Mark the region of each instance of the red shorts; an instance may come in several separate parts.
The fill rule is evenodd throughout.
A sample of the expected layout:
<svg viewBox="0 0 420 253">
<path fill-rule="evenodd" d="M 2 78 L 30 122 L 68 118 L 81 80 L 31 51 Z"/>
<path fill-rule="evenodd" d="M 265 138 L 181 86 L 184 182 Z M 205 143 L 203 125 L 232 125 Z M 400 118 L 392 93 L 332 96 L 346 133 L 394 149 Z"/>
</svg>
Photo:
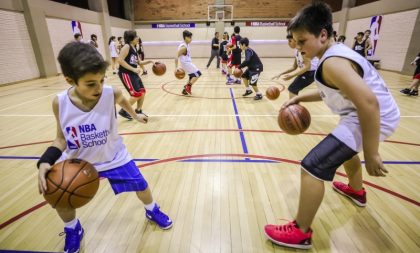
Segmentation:
<svg viewBox="0 0 420 253">
<path fill-rule="evenodd" d="M 415 75 L 414 74 L 413 79 L 417 79 L 420 80 L 420 73 Z"/>
</svg>

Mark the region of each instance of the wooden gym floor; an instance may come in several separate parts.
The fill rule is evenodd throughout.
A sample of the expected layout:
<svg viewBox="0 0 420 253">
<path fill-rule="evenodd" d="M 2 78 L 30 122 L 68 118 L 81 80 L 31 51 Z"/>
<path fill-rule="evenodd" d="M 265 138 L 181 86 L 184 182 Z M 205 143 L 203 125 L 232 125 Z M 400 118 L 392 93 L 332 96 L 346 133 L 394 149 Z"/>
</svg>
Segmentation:
<svg viewBox="0 0 420 253">
<path fill-rule="evenodd" d="M 204 67 L 208 59 L 193 59 L 204 74 L 193 88 L 193 97 L 179 96 L 186 79 L 179 81 L 173 75 L 173 59 L 166 59 L 168 70 L 163 77 L 154 76 L 148 64 L 149 76 L 142 77 L 147 89 L 144 111 L 151 117 L 147 125 L 118 118 L 119 130 L 127 147 L 149 183 L 155 199 L 174 221 L 173 229 L 164 232 L 145 219 L 143 206 L 134 194 L 126 193 L 115 197 L 106 179 L 102 180 L 98 193 L 90 203 L 78 210 L 78 215 L 86 232 L 83 245 L 85 252 L 291 252 L 299 251 L 279 247 L 266 240 L 262 229 L 266 223 L 284 223 L 279 219 L 293 219 L 297 209 L 300 179 L 299 160 L 327 134 L 334 128 L 338 119 L 322 102 L 305 104 L 312 116 L 312 124 L 305 134 L 293 136 L 282 133 L 277 124 L 277 111 L 288 96 L 285 90 L 277 101 L 264 100 L 260 101 L 240 97 L 244 90 L 242 85 L 225 86 L 225 79 L 215 67 L 215 61 L 208 70 Z M 402 117 L 399 127 L 388 141 L 380 144 L 380 153 L 390 173 L 386 178 L 369 177 L 364 171 L 368 200 L 367 208 L 356 207 L 347 199 L 335 193 L 327 183 L 324 200 L 313 224 L 313 248 L 309 252 L 420 252 L 420 133 L 420 98 L 403 96 L 398 91 L 409 84 L 411 77 L 384 71 L 380 71 L 400 107 Z M 55 212 L 37 192 L 37 178 L 36 161 L 55 137 L 55 122 L 51 108 L 51 102 L 55 94 L 68 87 L 61 75 L 0 87 L 0 225 L 0 249 L 8 250 L 61 252 L 64 245 L 64 237 L 59 237 L 64 225 Z M 279 82 L 270 81 L 270 77 L 291 66 L 293 59 L 263 59 L 264 71 L 258 84 L 263 92 L 271 85 L 281 86 Z M 108 72 L 107 84 L 123 88 L 117 76 Z M 334 180 L 347 181 L 341 167 Z M 316 89 L 314 84 L 306 89 Z"/>
</svg>

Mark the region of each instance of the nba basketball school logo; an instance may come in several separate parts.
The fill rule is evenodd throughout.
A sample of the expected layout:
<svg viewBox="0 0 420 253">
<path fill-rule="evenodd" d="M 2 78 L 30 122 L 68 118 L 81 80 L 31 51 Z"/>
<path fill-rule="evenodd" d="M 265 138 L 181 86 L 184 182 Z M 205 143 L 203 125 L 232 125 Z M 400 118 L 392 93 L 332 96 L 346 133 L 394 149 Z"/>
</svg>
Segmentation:
<svg viewBox="0 0 420 253">
<path fill-rule="evenodd" d="M 69 138 L 67 138 L 67 144 L 69 149 L 79 149 L 80 147 L 80 145 L 76 128 L 74 127 L 66 127 L 66 131 L 67 135 Z"/>
</svg>

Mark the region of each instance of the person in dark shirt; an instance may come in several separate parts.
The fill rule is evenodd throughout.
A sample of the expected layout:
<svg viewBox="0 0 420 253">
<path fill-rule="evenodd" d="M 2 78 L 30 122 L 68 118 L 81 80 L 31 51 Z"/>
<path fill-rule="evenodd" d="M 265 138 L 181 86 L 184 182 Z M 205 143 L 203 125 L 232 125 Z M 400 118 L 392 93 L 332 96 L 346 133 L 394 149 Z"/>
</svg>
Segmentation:
<svg viewBox="0 0 420 253">
<path fill-rule="evenodd" d="M 209 67 L 214 58 L 217 57 L 217 68 L 218 70 L 220 66 L 219 49 L 219 32 L 215 32 L 215 36 L 212 40 L 211 45 L 211 55 L 206 67 L 206 68 L 210 68 Z"/>
<path fill-rule="evenodd" d="M 402 93 L 406 95 L 413 96 L 418 96 L 418 90 L 420 83 L 420 54 L 419 52 L 417 56 L 411 63 L 411 65 L 416 65 L 416 67 L 415 71 L 413 75 L 413 80 L 408 88 L 406 88 L 400 91 Z"/>
<path fill-rule="evenodd" d="M 223 36 L 223 40 L 220 44 L 219 51 L 219 55 L 221 59 L 222 66 L 222 70 L 221 71 L 223 75 L 225 75 L 227 74 L 227 70 L 228 54 L 226 46 L 227 46 L 229 38 L 229 36 L 228 32 L 224 32 Z"/>
<path fill-rule="evenodd" d="M 242 96 L 247 96 L 253 93 L 249 86 L 251 85 L 253 89 L 256 93 L 254 100 L 262 100 L 262 94 L 259 90 L 257 86 L 257 82 L 260 74 L 263 70 L 263 65 L 260 59 L 256 53 L 253 49 L 249 48 L 249 42 L 248 38 L 244 37 L 239 41 L 240 49 L 245 52 L 245 60 L 240 64 L 238 68 L 243 69 L 241 68 L 248 67 L 242 75 L 242 79 L 246 87 L 246 91 Z"/>
<path fill-rule="evenodd" d="M 359 32 L 355 38 L 354 42 L 353 43 L 352 49 L 364 57 L 366 57 L 367 53 L 367 48 L 366 41 L 364 38 L 364 34 L 363 32 Z"/>
<path fill-rule="evenodd" d="M 232 47 L 227 50 L 231 52 L 231 57 L 228 65 L 228 69 L 227 80 L 226 84 L 234 84 L 232 83 L 240 84 L 241 80 L 242 79 L 238 79 L 234 80 L 231 76 L 233 72 L 233 67 L 238 68 L 238 67 L 241 63 L 241 50 L 239 47 L 239 42 L 242 38 L 239 33 L 240 33 L 240 27 L 235 25 L 234 29 L 234 33 L 231 37 L 231 41 Z"/>
</svg>

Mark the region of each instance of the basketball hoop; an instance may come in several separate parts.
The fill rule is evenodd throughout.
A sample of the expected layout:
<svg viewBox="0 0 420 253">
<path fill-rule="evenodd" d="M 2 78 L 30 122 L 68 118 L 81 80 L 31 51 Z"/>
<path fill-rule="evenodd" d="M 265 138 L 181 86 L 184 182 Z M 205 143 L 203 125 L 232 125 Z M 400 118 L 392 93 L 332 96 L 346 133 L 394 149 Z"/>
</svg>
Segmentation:
<svg viewBox="0 0 420 253">
<path fill-rule="evenodd" d="M 212 22 L 219 21 L 232 21 L 233 17 L 233 5 L 208 5 L 208 21 L 214 21 Z"/>
</svg>

